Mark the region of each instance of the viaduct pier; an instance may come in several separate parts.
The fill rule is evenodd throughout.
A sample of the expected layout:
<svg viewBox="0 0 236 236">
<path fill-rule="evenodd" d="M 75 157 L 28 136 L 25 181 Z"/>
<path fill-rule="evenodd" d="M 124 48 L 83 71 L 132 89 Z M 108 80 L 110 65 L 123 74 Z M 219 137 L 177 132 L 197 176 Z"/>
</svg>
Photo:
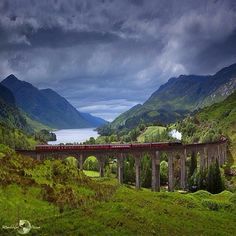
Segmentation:
<svg viewBox="0 0 236 236">
<path fill-rule="evenodd" d="M 141 186 L 141 160 L 143 156 L 147 154 L 151 158 L 152 180 L 152 191 L 160 191 L 160 157 L 163 152 L 166 155 L 168 160 L 168 191 L 174 191 L 174 168 L 177 163 L 180 167 L 180 187 L 184 190 L 187 186 L 187 170 L 186 163 L 188 156 L 193 154 L 197 156 L 200 168 L 200 169 L 205 170 L 214 162 L 218 160 L 220 167 L 227 161 L 227 140 L 223 138 L 217 142 L 205 143 L 183 144 L 179 142 L 146 143 L 122 144 L 83 145 L 40 145 L 36 146 L 35 150 L 16 150 L 16 152 L 22 155 L 30 156 L 39 160 L 44 160 L 48 158 L 62 159 L 71 156 L 75 157 L 78 161 L 80 170 L 82 170 L 84 161 L 90 156 L 94 156 L 98 159 L 99 167 L 100 177 L 104 176 L 105 161 L 108 156 L 116 158 L 117 162 L 117 175 L 119 181 L 122 185 L 124 176 L 124 163 L 125 159 L 128 155 L 133 157 L 135 161 L 135 185 L 138 190 Z"/>
</svg>

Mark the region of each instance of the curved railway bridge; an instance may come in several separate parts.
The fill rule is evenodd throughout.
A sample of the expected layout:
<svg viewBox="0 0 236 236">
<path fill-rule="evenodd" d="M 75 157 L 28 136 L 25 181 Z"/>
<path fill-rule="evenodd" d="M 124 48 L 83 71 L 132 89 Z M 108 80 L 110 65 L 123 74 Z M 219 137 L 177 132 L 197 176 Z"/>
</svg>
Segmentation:
<svg viewBox="0 0 236 236">
<path fill-rule="evenodd" d="M 162 153 L 165 153 L 168 159 L 168 190 L 173 192 L 175 183 L 174 176 L 174 172 L 176 165 L 180 166 L 180 183 L 181 189 L 186 189 L 186 182 L 188 169 L 186 165 L 187 157 L 192 154 L 196 154 L 200 168 L 203 169 L 207 169 L 211 163 L 217 160 L 221 166 L 227 161 L 227 140 L 224 138 L 216 142 L 206 143 L 199 143 L 187 144 L 185 145 L 180 142 L 145 143 L 123 144 L 84 145 L 40 145 L 36 146 L 35 150 L 16 150 L 16 152 L 22 155 L 29 156 L 42 160 L 49 158 L 63 159 L 69 156 L 73 156 L 78 159 L 79 167 L 81 171 L 83 168 L 83 164 L 87 157 L 94 156 L 98 159 L 99 167 L 100 177 L 104 177 L 104 168 L 107 157 L 112 157 L 116 158 L 118 171 L 117 172 L 119 182 L 122 184 L 124 175 L 124 161 L 127 155 L 132 155 L 135 160 L 135 172 L 136 178 L 135 185 L 138 190 L 141 186 L 141 160 L 144 155 L 148 154 L 152 161 L 152 191 L 160 191 L 160 157 Z"/>
</svg>

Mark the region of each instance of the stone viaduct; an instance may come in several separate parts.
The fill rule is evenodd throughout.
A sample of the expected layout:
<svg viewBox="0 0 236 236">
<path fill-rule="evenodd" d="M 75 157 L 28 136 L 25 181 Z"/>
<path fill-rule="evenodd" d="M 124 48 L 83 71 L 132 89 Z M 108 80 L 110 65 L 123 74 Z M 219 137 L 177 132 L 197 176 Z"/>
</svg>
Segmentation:
<svg viewBox="0 0 236 236">
<path fill-rule="evenodd" d="M 193 153 L 197 155 L 200 168 L 204 170 L 208 168 L 212 162 L 218 160 L 220 167 L 227 161 L 227 140 L 224 138 L 217 142 L 205 143 L 197 143 L 184 145 L 184 144 L 176 142 L 156 143 L 130 144 L 115 144 L 93 145 L 38 145 L 35 150 L 16 150 L 16 152 L 22 155 L 34 157 L 38 160 L 43 160 L 51 157 L 52 158 L 62 159 L 69 156 L 73 156 L 78 159 L 79 169 L 83 170 L 83 164 L 87 157 L 91 156 L 95 156 L 99 163 L 100 178 L 104 176 L 104 169 L 106 157 L 115 157 L 117 161 L 117 174 L 119 182 L 122 184 L 124 175 L 124 162 L 127 155 L 132 155 L 135 160 L 135 185 L 138 190 L 141 186 L 141 160 L 144 154 L 148 154 L 152 161 L 152 191 L 160 191 L 160 157 L 161 153 L 166 153 L 168 160 L 168 191 L 174 191 L 174 170 L 176 163 L 179 163 L 180 169 L 180 187 L 184 190 L 187 186 L 187 169 L 186 165 L 187 157 Z"/>
</svg>

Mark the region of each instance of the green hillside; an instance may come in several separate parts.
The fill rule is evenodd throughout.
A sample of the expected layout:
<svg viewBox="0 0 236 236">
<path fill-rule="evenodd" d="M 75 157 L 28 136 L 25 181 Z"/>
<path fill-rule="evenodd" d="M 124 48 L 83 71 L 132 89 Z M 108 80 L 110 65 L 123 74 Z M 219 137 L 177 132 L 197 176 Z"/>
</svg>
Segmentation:
<svg viewBox="0 0 236 236">
<path fill-rule="evenodd" d="M 127 128 L 131 129 L 137 126 L 141 123 L 169 124 L 183 119 L 188 114 L 195 110 L 223 100 L 236 89 L 236 64 L 224 68 L 215 74 L 213 75 L 202 76 L 198 75 L 181 75 L 178 77 L 171 78 L 156 91 L 149 98 L 143 105 L 138 105 L 125 112 L 119 116 L 112 122 L 103 129 L 100 130 L 100 133 L 105 135 L 105 131 L 109 128 L 112 130 L 118 130 Z"/>
<path fill-rule="evenodd" d="M 44 129 L 48 130 L 52 130 L 52 128 L 41 123 L 37 121 L 30 118 L 29 115 L 28 115 L 22 111 L 23 112 L 21 112 L 24 117 L 25 118 L 27 123 L 35 132 L 39 132 L 40 130 L 44 130 Z"/>
<path fill-rule="evenodd" d="M 29 220 L 35 227 L 39 225 L 40 229 L 35 229 L 28 235 L 152 235 L 233 235 L 236 230 L 236 209 L 235 194 L 225 191 L 215 196 L 202 190 L 192 194 L 169 193 L 165 192 L 155 193 L 145 189 L 139 191 L 127 186 L 120 186 L 115 179 L 103 178 L 91 179 L 80 173 L 71 161 L 46 161 L 42 163 L 31 159 L 18 156 L 8 148 L 0 144 L 0 223 L 7 226 L 14 225 L 18 219 Z M 10 230 L 0 228 L 0 235 L 16 235 L 16 231 Z"/>
<path fill-rule="evenodd" d="M 228 97 L 222 102 L 216 103 L 210 106 L 195 112 L 195 114 L 191 116 L 176 124 L 176 128 L 182 133 L 183 137 L 183 142 L 199 142 L 214 141 L 214 139 L 219 139 L 221 135 L 227 136 L 229 140 L 229 146 L 231 153 L 236 161 L 236 91 Z"/>
<path fill-rule="evenodd" d="M 222 102 L 214 104 L 212 106 L 204 108 L 203 110 L 196 114 L 196 116 L 200 121 L 202 123 L 214 123 L 221 130 L 223 134 L 227 135 L 230 141 L 230 146 L 232 153 L 236 161 L 236 90 L 235 92 Z"/>
<path fill-rule="evenodd" d="M 31 127 L 28 125 L 25 118 L 17 107 L 16 108 L 14 96 L 11 91 L 4 86 L 0 84 L 0 122 L 1 124 L 5 124 L 8 127 L 13 128 L 17 128 L 22 130 L 28 132 L 32 131 Z"/>
<path fill-rule="evenodd" d="M 137 138 L 137 141 L 143 143 L 141 142 L 146 142 L 146 140 L 151 140 L 156 138 L 154 137 L 158 134 L 162 134 L 161 133 L 166 130 L 166 128 L 161 126 L 150 126 L 146 128 L 144 132 L 140 134 Z"/>
<path fill-rule="evenodd" d="M 0 84 L 0 140 L 0 144 L 4 144 L 9 146 L 9 147 L 18 149 L 22 148 L 23 149 L 27 149 L 34 148 L 38 141 L 35 140 L 35 134 L 37 134 L 37 137 L 42 137 L 38 134 L 40 134 L 40 130 L 45 129 L 49 130 L 50 128 L 36 121 L 31 119 L 26 113 L 22 111 L 16 106 L 13 94 L 12 95 L 11 91 Z M 45 141 L 44 139 L 40 139 L 40 141 Z"/>
<path fill-rule="evenodd" d="M 77 128 L 96 127 L 106 123 L 106 121 L 102 119 L 98 118 L 86 113 L 81 113 L 74 107 L 63 97 L 54 91 L 50 89 L 39 89 L 35 87 L 31 84 L 27 82 L 19 80 L 15 76 L 11 74 L 5 79 L 0 83 L 9 89 L 15 97 L 16 105 L 20 108 L 31 117 L 31 119 L 35 120 L 48 126 L 55 128 Z"/>
<path fill-rule="evenodd" d="M 235 92 L 222 102 L 211 105 L 213 106 L 207 107 L 205 108 L 196 114 L 196 117 L 202 122 L 214 122 L 218 125 L 217 126 L 221 128 L 222 132 L 225 132 L 232 141 L 236 141 L 236 90 Z"/>
</svg>

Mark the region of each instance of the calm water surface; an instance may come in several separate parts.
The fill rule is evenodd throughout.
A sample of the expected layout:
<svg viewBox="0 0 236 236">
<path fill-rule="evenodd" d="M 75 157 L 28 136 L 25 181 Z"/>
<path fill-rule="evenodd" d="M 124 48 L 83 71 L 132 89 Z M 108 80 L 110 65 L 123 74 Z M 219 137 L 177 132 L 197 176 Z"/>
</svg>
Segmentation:
<svg viewBox="0 0 236 236">
<path fill-rule="evenodd" d="M 95 138 L 99 136 L 97 132 L 93 130 L 96 128 L 84 128 L 82 129 L 64 129 L 56 131 L 54 131 L 57 137 L 57 141 L 52 141 L 47 143 L 49 144 L 53 144 L 68 143 L 77 143 L 83 142 L 87 140 L 91 137 L 93 137 Z"/>
</svg>

